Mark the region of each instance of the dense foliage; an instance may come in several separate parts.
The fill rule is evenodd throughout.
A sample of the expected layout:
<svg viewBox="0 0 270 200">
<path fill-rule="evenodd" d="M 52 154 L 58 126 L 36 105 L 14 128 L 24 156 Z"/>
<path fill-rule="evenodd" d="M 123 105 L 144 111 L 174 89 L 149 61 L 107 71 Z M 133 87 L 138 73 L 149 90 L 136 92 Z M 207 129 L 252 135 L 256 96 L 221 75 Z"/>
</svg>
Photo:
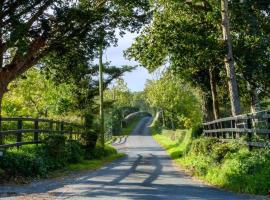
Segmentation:
<svg viewBox="0 0 270 200">
<path fill-rule="evenodd" d="M 164 126 L 166 126 L 174 129 L 175 127 L 188 128 L 196 126 L 202 122 L 201 102 L 198 95 L 198 91 L 197 91 L 189 85 L 184 83 L 181 79 L 178 79 L 171 75 L 167 74 L 162 77 L 161 79 L 152 81 L 148 81 L 145 88 L 145 97 L 148 102 L 153 108 L 160 109 L 164 122 Z"/>
<path fill-rule="evenodd" d="M 105 90 L 105 139 L 110 141 L 112 134 L 125 135 L 131 129 L 123 129 L 122 121 L 128 114 L 138 111 L 146 111 L 156 115 L 153 131 L 161 133 L 154 136 L 169 151 L 170 155 L 197 176 L 213 184 L 240 192 L 263 194 L 268 193 L 270 176 L 269 165 L 270 155 L 268 150 L 259 150 L 249 151 L 242 146 L 231 143 L 221 143 L 218 139 L 194 138 L 201 135 L 201 123 L 226 116 L 249 112 L 255 112 L 269 107 L 270 78 L 270 4 L 269 0 L 191 0 L 187 1 L 163 0 L 82 0 L 74 1 L 48 0 L 44 1 L 36 0 L 15 1 L 3 0 L 0 4 L 0 116 L 20 116 L 43 117 L 76 121 L 86 126 L 86 131 L 78 141 L 68 140 L 64 135 L 52 135 L 45 139 L 42 145 L 8 149 L 4 151 L 4 156 L 0 158 L 0 180 L 16 177 L 45 177 L 51 170 L 61 169 L 72 163 L 79 163 L 85 159 L 101 159 L 117 152 L 112 148 L 97 145 L 99 129 L 103 136 L 103 117 L 98 118 L 99 113 L 103 113 L 103 105 L 97 101 L 97 96 Z M 157 79 L 148 81 L 143 92 L 131 92 L 121 77 L 124 73 L 132 71 L 134 67 L 126 66 L 118 67 L 102 62 L 102 52 L 107 48 L 118 43 L 117 32 L 122 36 L 128 31 L 140 33 L 133 45 L 126 52 L 126 56 L 137 61 L 150 72 L 161 72 Z M 7 125 L 2 123 L 0 128 L 5 130 L 17 124 L 13 123 Z M 0 143 L 8 141 L 12 136 L 0 136 Z M 96 76 L 104 74 L 105 79 L 99 83 Z M 101 62 L 98 67 L 94 62 L 99 56 Z M 192 131 L 175 130 L 192 128 Z M 26 132 L 25 137 L 31 136 Z M 29 128 L 27 123 L 24 128 Z"/>
<path fill-rule="evenodd" d="M 106 105 L 105 110 L 105 114 L 106 120 L 105 125 L 107 125 L 107 130 L 109 125 L 112 129 L 112 134 L 117 135 L 121 134 L 123 126 L 122 122 L 125 117 L 134 112 L 141 111 L 149 111 L 149 107 L 145 100 L 145 97 L 143 92 L 131 92 L 126 83 L 122 78 L 119 78 L 114 81 L 112 85 L 105 90 L 105 103 Z"/>
<path fill-rule="evenodd" d="M 89 128 L 96 131 L 101 127 L 98 115 L 98 104 L 95 98 L 99 95 L 99 88 L 106 88 L 113 80 L 134 68 L 127 66 L 117 67 L 111 66 L 107 63 L 102 63 L 106 77 L 100 85 L 96 79 L 98 74 L 98 67 L 94 61 L 98 56 L 99 52 L 112 45 L 117 45 L 117 34 L 124 35 L 126 31 L 134 32 L 139 30 L 150 19 L 149 2 L 144 0 L 132 1 L 113 0 L 105 1 L 50 1 L 20 1 L 12 2 L 4 0 L 0 5 L 1 12 L 0 21 L 1 25 L 0 34 L 0 115 L 11 116 L 22 116 L 60 118 L 65 118 L 69 120 L 76 120 L 82 123 L 87 116 L 92 115 L 92 121 L 87 120 Z M 2 102 L 5 94 L 2 112 Z M 34 65 L 35 69 L 29 71 Z M 0 144 L 3 139 L 1 135 Z"/>
<path fill-rule="evenodd" d="M 23 78 L 18 79 L 10 84 L 9 91 L 5 97 L 2 110 L 4 116 L 21 116 L 44 117 L 53 118 L 57 116 L 61 117 L 77 113 L 76 112 L 75 107 L 76 100 L 73 93 L 75 86 L 73 85 L 64 83 L 60 84 L 56 84 L 52 79 L 47 77 L 43 72 L 37 69 L 31 69 L 25 74 Z"/>
<path fill-rule="evenodd" d="M 61 135 L 53 135 L 46 138 L 44 144 L 37 146 L 36 145 L 24 146 L 18 149 L 11 149 L 4 151 L 4 155 L 0 159 L 0 167 L 1 171 L 0 176 L 2 181 L 7 181 L 10 179 L 18 179 L 18 177 L 27 178 L 42 177 L 46 177 L 55 170 L 66 168 L 69 164 L 80 163 L 84 160 L 101 159 L 117 153 L 115 149 L 106 146 L 104 149 L 99 146 L 95 147 L 90 150 L 84 145 L 74 140 L 67 140 L 65 136 Z"/>
<path fill-rule="evenodd" d="M 127 57 L 137 60 L 150 71 L 154 71 L 165 66 L 175 77 L 193 85 L 201 90 L 201 95 L 204 100 L 205 119 L 210 120 L 224 116 L 232 115 L 229 111 L 232 104 L 230 101 L 232 88 L 225 83 L 231 79 L 228 75 L 224 67 L 224 54 L 227 50 L 227 46 L 222 39 L 221 20 L 221 12 L 220 1 L 161 1 L 153 1 L 152 7 L 154 11 L 153 20 L 151 24 L 146 26 L 136 41 L 126 53 Z M 266 105 L 261 103 L 269 97 L 269 76 L 269 45 L 270 38 L 269 31 L 269 2 L 263 1 L 244 1 L 241 3 L 237 0 L 233 1 L 229 1 L 230 28 L 232 37 L 236 74 L 234 78 L 239 82 L 235 89 L 239 89 L 242 107 L 242 112 L 253 112 L 260 109 Z"/>
<path fill-rule="evenodd" d="M 138 30 L 148 19 L 148 13 L 149 5 L 148 1 L 141 0 L 131 1 L 116 1 L 112 0 L 108 1 L 86 1 L 82 0 L 78 1 L 54 1 L 50 0 L 46 1 L 41 1 L 37 0 L 31 1 L 15 1 L 4 0 L 1 4 L 1 15 L 0 48 L 0 101 L 7 90 L 8 84 L 37 63 L 44 64 L 44 59 L 52 61 L 56 69 L 76 72 L 76 69 L 87 69 L 88 61 L 93 59 L 96 55 L 98 47 L 102 44 L 105 46 L 116 43 L 115 33 L 116 29 L 120 29 L 122 35 L 127 30 L 134 31 Z"/>
<path fill-rule="evenodd" d="M 155 139 L 167 150 L 170 155 L 176 162 L 187 170 L 193 175 L 198 177 L 214 185 L 218 186 L 238 192 L 256 194 L 268 194 L 270 185 L 269 181 L 270 175 L 269 162 L 270 164 L 270 154 L 269 150 L 260 149 L 249 152 L 247 148 L 235 143 L 221 143 L 219 140 L 215 139 L 201 137 L 194 140 L 192 138 L 192 130 L 182 130 L 172 131 L 164 130 L 160 132 L 155 129 L 152 129 Z"/>
</svg>

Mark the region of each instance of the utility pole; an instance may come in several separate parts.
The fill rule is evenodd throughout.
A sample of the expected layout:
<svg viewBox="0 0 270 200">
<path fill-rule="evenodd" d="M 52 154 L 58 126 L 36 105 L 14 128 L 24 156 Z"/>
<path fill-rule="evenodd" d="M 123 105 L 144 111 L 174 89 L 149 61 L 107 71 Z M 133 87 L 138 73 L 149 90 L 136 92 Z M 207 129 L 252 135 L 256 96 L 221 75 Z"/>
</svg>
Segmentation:
<svg viewBox="0 0 270 200">
<path fill-rule="evenodd" d="M 103 46 L 101 43 L 99 50 L 99 86 L 100 108 L 100 139 L 102 147 L 106 146 L 105 145 L 104 134 L 104 109 L 103 105 L 104 101 L 103 96 L 103 68 L 104 70 L 103 61 Z"/>
</svg>

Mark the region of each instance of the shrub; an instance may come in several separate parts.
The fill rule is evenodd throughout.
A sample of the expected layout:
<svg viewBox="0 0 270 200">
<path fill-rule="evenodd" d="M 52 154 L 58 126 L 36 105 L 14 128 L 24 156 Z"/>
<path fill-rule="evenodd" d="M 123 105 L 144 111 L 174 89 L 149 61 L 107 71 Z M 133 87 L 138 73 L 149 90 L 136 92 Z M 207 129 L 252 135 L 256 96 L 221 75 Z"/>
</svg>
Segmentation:
<svg viewBox="0 0 270 200">
<path fill-rule="evenodd" d="M 200 154 L 204 155 L 208 155 L 208 154 L 212 153 L 212 149 L 214 144 L 218 143 L 218 139 L 214 138 L 209 138 L 201 137 L 203 138 L 195 139 L 192 143 L 191 152 L 195 154 L 196 155 Z"/>
<path fill-rule="evenodd" d="M 180 139 L 178 142 L 171 140 L 171 134 L 167 134 L 163 130 L 161 135 L 154 135 L 154 138 L 160 142 L 167 150 L 173 159 L 177 159 L 177 163 L 181 163 L 182 166 L 190 170 L 191 173 L 214 185 L 218 186 L 238 192 L 266 195 L 269 191 L 270 185 L 270 150 L 260 149 L 255 148 L 250 152 L 246 146 L 239 145 L 238 142 L 223 143 L 218 140 L 219 139 L 202 137 L 194 140 L 191 143 L 191 149 L 189 150 L 190 139 L 191 139 L 189 130 L 187 133 L 184 140 Z M 182 153 L 187 152 L 189 153 Z"/>
<path fill-rule="evenodd" d="M 270 165 L 269 157 L 270 153 L 263 150 L 260 150 L 252 152 L 243 149 L 238 152 L 232 154 L 228 159 L 227 157 L 222 165 L 222 169 L 220 175 L 220 179 L 226 179 L 226 181 L 222 182 L 222 186 L 240 192 L 252 193 L 257 194 L 266 194 L 270 188 L 270 184 L 269 180 L 270 178 L 270 174 L 269 163 Z M 211 178 L 215 181 L 216 174 L 213 174 Z"/>
<path fill-rule="evenodd" d="M 6 150 L 3 157 L 0 157 L 0 167 L 4 170 L 0 170 L 0 178 L 4 174 L 10 177 L 15 177 L 19 176 L 26 177 L 45 177 L 49 171 L 63 168 L 67 162 L 78 162 L 82 160 L 84 155 L 84 151 L 82 146 L 79 142 L 75 141 L 67 141 L 65 145 L 65 137 L 61 135 L 52 135 L 45 139 L 45 144 L 37 146 L 33 145 L 26 146 L 20 147 L 20 149 L 13 148 L 13 149 Z"/>
<path fill-rule="evenodd" d="M 76 163 L 82 161 L 85 153 L 84 148 L 83 150 L 83 146 L 82 144 L 75 140 L 68 140 L 66 145 L 67 157 L 67 161 L 70 163 Z"/>
<path fill-rule="evenodd" d="M 98 134 L 97 136 L 98 130 L 98 124 L 94 124 L 94 118 L 93 114 L 87 113 L 85 115 L 85 121 L 86 131 L 81 137 L 83 141 L 83 143 L 86 147 L 86 150 L 89 151 L 93 150 L 95 148 L 97 140 L 98 140 Z"/>
<path fill-rule="evenodd" d="M 47 150 L 48 154 L 49 155 L 54 157 L 59 158 L 63 157 L 65 154 L 66 153 L 65 148 L 66 137 L 63 135 L 51 135 L 47 137 L 44 142 L 46 150 Z"/>
<path fill-rule="evenodd" d="M 56 169 L 61 168 L 66 165 L 67 159 L 67 153 L 65 144 L 66 142 L 66 137 L 63 135 L 59 135 L 51 135 L 47 137 L 44 141 L 44 158 L 46 161 L 46 162 L 50 169 Z"/>
<path fill-rule="evenodd" d="M 202 135 L 203 131 L 203 126 L 202 125 L 199 125 L 192 127 L 192 137 L 196 138 Z"/>
<path fill-rule="evenodd" d="M 47 169 L 46 165 L 44 161 L 41 157 L 37 155 L 26 151 L 14 149 L 15 150 L 10 150 L 5 152 L 3 157 L 0 158 L 0 167 L 3 168 L 8 176 L 20 176 L 29 177 L 38 176 L 42 176 L 46 175 Z"/>
<path fill-rule="evenodd" d="M 21 147 L 19 149 L 15 148 L 9 149 L 5 151 L 3 156 L 0 159 L 0 178 L 4 179 L 14 177 L 45 177 L 48 173 L 48 172 L 56 169 L 60 169 L 66 166 L 67 162 L 71 163 L 75 163 L 79 162 L 83 159 L 85 155 L 85 151 L 84 146 L 77 141 L 71 140 L 66 141 L 65 136 L 61 135 L 51 135 L 45 139 L 44 144 L 38 146 L 34 145 L 30 145 Z M 98 146 L 95 148 L 89 148 L 87 152 L 87 158 L 92 159 L 99 159 L 117 153 L 115 149 L 111 147 L 107 146 L 103 149 L 102 147 Z"/>
<path fill-rule="evenodd" d="M 83 143 L 85 144 L 86 150 L 87 151 L 91 151 L 96 147 L 96 143 L 98 138 L 97 132 L 93 130 L 88 129 L 86 133 L 82 135 Z"/>
<path fill-rule="evenodd" d="M 236 153 L 239 149 L 236 144 L 228 143 L 218 143 L 212 146 L 212 153 L 211 155 L 214 160 L 219 163 L 228 155 L 234 153 Z"/>
</svg>

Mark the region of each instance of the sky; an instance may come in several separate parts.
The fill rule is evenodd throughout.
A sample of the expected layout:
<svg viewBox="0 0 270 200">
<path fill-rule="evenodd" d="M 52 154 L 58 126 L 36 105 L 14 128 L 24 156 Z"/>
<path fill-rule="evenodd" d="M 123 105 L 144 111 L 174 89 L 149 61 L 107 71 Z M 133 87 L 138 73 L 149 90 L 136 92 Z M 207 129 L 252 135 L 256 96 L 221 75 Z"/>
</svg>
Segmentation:
<svg viewBox="0 0 270 200">
<path fill-rule="evenodd" d="M 123 51 L 130 47 L 134 41 L 135 37 L 136 38 L 137 34 L 127 33 L 127 34 L 123 36 L 123 38 L 119 36 L 118 39 L 118 46 L 116 47 L 111 47 L 107 49 L 104 53 L 104 61 L 110 61 L 112 65 L 120 67 L 120 66 L 125 65 L 133 65 L 131 66 L 138 65 L 138 62 L 126 60 L 123 55 Z M 141 91 L 144 89 L 144 85 L 147 79 L 151 79 L 151 76 L 146 69 L 142 67 L 138 67 L 137 69 L 131 72 L 127 73 L 125 73 L 123 77 L 128 86 L 131 91 Z"/>
</svg>

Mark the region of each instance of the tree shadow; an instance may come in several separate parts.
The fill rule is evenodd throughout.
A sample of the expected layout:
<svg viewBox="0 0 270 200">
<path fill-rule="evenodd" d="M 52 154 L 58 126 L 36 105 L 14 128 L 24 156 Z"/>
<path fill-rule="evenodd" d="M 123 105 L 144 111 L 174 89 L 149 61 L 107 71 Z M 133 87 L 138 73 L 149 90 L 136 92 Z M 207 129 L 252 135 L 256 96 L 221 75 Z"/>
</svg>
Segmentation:
<svg viewBox="0 0 270 200">
<path fill-rule="evenodd" d="M 9 190 L 0 188 L 1 197 L 5 197 L 3 191 L 6 191 L 6 198 L 14 197 L 24 195 L 24 194 L 29 195 L 50 194 L 53 199 L 75 199 L 84 198 L 95 199 L 104 198 L 121 199 L 121 198 L 138 200 L 144 199 L 148 200 L 157 199 L 208 199 L 212 200 L 231 199 L 254 199 L 247 196 L 236 195 L 217 189 L 202 185 L 193 181 L 186 175 L 175 170 L 173 170 L 168 156 L 157 156 L 153 154 L 144 155 L 138 154 L 134 156 L 129 156 L 116 161 L 113 163 L 94 172 L 82 174 L 79 176 L 69 177 L 61 181 L 45 181 L 21 187 L 10 187 Z"/>
<path fill-rule="evenodd" d="M 54 199 L 78 199 L 82 198 L 97 199 L 130 199 L 139 200 L 143 199 L 148 200 L 168 199 L 170 200 L 177 199 L 207 199 L 211 200 L 236 199 L 256 199 L 246 196 L 238 195 L 203 185 L 193 180 L 186 175 L 173 168 L 171 160 L 160 146 L 143 146 L 128 147 L 129 153 L 127 157 L 119 159 L 108 165 L 94 172 L 86 172 L 61 179 L 43 181 L 20 187 L 18 186 L 0 187 L 0 197 L 5 197 L 9 198 L 24 195 L 30 195 L 49 194 Z M 150 133 L 145 131 L 145 125 L 151 120 L 146 118 L 138 126 L 138 132 L 132 134 L 142 135 L 139 131 L 143 131 L 145 136 Z"/>
<path fill-rule="evenodd" d="M 128 136 L 120 136 L 117 140 L 112 143 L 113 146 L 116 146 L 121 145 L 125 143 L 126 143 L 127 139 Z"/>
</svg>

